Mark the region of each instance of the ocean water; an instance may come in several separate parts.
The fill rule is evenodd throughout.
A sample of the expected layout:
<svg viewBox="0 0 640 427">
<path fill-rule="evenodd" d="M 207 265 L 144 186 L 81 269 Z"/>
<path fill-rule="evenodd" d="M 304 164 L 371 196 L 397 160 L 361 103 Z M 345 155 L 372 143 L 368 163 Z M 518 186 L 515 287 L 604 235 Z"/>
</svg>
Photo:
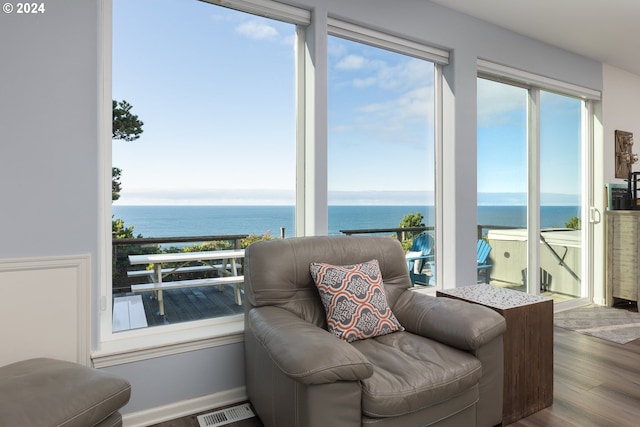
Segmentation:
<svg viewBox="0 0 640 427">
<path fill-rule="evenodd" d="M 170 237 L 239 234 L 263 234 L 267 232 L 276 237 L 280 235 L 280 228 L 284 227 L 286 236 L 291 238 L 295 234 L 293 206 L 116 206 L 112 207 L 113 217 L 123 219 L 126 226 L 134 226 L 134 236 L 140 234 L 144 237 Z M 397 227 L 406 214 L 418 212 L 423 213 L 425 225 L 434 225 L 435 220 L 433 206 L 329 206 L 329 235 L 340 235 L 340 230 L 351 229 L 390 228 Z M 478 223 L 484 225 L 496 225 L 516 227 L 524 227 L 526 223 L 526 208 L 522 206 L 479 206 L 478 211 Z M 579 206 L 542 206 L 541 211 L 541 227 L 561 227 L 573 217 L 579 216 Z"/>
</svg>

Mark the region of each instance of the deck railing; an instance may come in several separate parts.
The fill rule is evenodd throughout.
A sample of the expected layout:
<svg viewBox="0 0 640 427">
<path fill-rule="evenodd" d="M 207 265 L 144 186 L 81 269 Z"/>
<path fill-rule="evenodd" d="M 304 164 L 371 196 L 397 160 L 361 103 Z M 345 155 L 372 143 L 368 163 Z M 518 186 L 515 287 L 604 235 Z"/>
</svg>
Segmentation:
<svg viewBox="0 0 640 427">
<path fill-rule="evenodd" d="M 404 241 L 408 237 L 406 233 L 411 233 L 418 234 L 426 230 L 434 230 L 433 226 L 428 227 L 422 226 L 417 227 L 397 227 L 387 228 L 365 229 L 352 229 L 340 230 L 340 232 L 346 235 L 365 234 L 376 234 L 395 233 L 397 238 L 400 242 Z"/>
<path fill-rule="evenodd" d="M 407 233 L 420 233 L 424 231 L 434 231 L 435 227 L 433 226 L 421 226 L 417 227 L 397 227 L 387 228 L 365 229 L 352 229 L 340 230 L 340 232 L 346 235 L 365 234 L 374 234 L 395 233 L 397 239 L 401 242 L 407 238 Z M 521 227 L 493 225 L 477 225 L 477 235 L 478 239 L 485 237 L 488 230 L 503 229 L 512 229 L 521 228 Z"/>
</svg>

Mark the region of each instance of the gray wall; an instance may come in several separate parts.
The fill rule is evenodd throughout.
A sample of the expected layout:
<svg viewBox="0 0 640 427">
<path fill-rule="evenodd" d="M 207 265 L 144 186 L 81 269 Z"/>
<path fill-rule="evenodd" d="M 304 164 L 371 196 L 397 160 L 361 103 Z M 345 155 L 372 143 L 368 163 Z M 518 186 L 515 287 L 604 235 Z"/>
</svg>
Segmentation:
<svg viewBox="0 0 640 427">
<path fill-rule="evenodd" d="M 59 2 L 47 2 L 45 15 L 0 14 L 0 177 L 2 192 L 0 222 L 2 229 L 0 258 L 6 258 L 91 253 L 95 259 L 98 229 L 97 121 L 98 65 L 97 51 L 98 39 L 98 1 L 66 0 Z"/>
<path fill-rule="evenodd" d="M 155 407 L 171 404 L 179 401 L 233 389 L 244 386 L 244 352 L 242 343 L 224 346 L 151 359 L 102 369 L 125 377 L 131 382 L 133 397 L 129 403 L 123 408 L 122 413 L 135 412 Z"/>
<path fill-rule="evenodd" d="M 1 236 L 0 259 L 89 253 L 92 261 L 91 288 L 93 297 L 92 340 L 96 340 L 97 322 L 99 215 L 98 191 L 99 183 L 98 114 L 99 92 L 99 40 L 100 0 L 59 0 L 46 2 L 47 10 L 43 15 L 0 14 L 0 178 L 3 190 L 0 211 Z M 454 162 L 453 175 L 444 176 L 453 192 L 445 202 L 446 212 L 455 212 L 447 229 L 456 231 L 451 253 L 461 266 L 472 266 L 476 247 L 465 243 L 475 242 L 475 109 L 476 101 L 475 64 L 478 57 L 598 90 L 602 88 L 602 64 L 531 40 L 421 0 L 400 0 L 392 2 L 380 0 L 299 0 L 298 4 L 307 5 L 317 13 L 331 15 L 451 49 L 453 62 L 444 73 L 455 96 L 455 116 L 445 160 Z M 131 379 L 135 385 L 132 400 L 125 412 L 132 412 L 241 386 L 244 382 L 242 347 L 237 344 L 107 368 Z M 470 278 L 475 271 L 453 268 L 448 277 Z M 204 368 L 218 369 L 224 365 L 224 375 L 202 374 Z M 190 378 L 178 387 L 176 378 Z"/>
</svg>

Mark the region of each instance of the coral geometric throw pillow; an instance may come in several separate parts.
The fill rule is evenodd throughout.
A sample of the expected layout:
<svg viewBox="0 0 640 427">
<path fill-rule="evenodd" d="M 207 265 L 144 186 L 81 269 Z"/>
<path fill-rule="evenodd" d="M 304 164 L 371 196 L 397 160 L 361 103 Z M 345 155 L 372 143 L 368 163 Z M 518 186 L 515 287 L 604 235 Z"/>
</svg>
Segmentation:
<svg viewBox="0 0 640 427">
<path fill-rule="evenodd" d="M 354 265 L 338 266 L 322 263 L 310 263 L 310 272 L 319 291 L 326 313 L 329 332 L 348 342 L 387 334 L 404 330 L 389 307 L 382 282 L 382 276 L 377 259 Z"/>
</svg>

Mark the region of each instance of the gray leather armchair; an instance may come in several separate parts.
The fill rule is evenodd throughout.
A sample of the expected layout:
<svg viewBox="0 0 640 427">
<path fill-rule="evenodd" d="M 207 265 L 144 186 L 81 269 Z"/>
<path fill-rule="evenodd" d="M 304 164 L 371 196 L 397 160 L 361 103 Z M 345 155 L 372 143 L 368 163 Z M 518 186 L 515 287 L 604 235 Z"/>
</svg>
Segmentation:
<svg viewBox="0 0 640 427">
<path fill-rule="evenodd" d="M 451 299 L 431 297 L 412 290 L 403 250 L 397 239 L 385 237 L 361 237 L 331 236 L 294 238 L 254 243 L 247 248 L 245 256 L 245 336 L 246 382 L 249 399 L 265 426 L 333 427 L 371 425 L 380 426 L 474 426 L 489 427 L 502 423 L 503 349 L 502 336 L 506 327 L 503 317 L 488 308 Z M 310 263 L 317 262 L 345 265 L 369 261 L 378 259 L 389 306 L 406 331 L 347 343 L 328 332 L 325 311 L 309 269 Z"/>
</svg>

